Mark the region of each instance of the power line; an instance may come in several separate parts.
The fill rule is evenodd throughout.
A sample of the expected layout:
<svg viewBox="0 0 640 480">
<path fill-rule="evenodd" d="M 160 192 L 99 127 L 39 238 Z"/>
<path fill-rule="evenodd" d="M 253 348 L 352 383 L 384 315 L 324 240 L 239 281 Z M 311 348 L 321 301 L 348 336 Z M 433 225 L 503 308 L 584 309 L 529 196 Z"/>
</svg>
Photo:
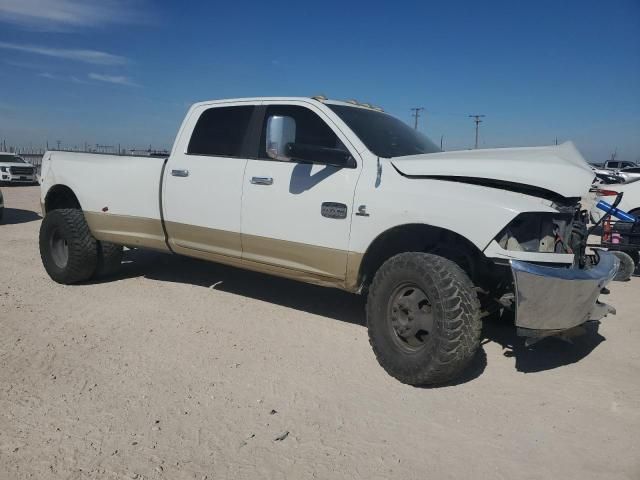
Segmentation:
<svg viewBox="0 0 640 480">
<path fill-rule="evenodd" d="M 409 109 L 413 112 L 412 115 L 414 118 L 414 129 L 417 130 L 418 128 L 418 120 L 420 116 L 420 112 L 425 111 L 424 107 L 416 107 Z"/>
<path fill-rule="evenodd" d="M 474 118 L 475 126 L 475 149 L 479 148 L 478 147 L 479 131 L 479 124 L 483 121 L 479 119 L 486 116 L 487 115 L 481 114 L 476 114 L 474 115 L 469 115 L 470 118 Z"/>
</svg>

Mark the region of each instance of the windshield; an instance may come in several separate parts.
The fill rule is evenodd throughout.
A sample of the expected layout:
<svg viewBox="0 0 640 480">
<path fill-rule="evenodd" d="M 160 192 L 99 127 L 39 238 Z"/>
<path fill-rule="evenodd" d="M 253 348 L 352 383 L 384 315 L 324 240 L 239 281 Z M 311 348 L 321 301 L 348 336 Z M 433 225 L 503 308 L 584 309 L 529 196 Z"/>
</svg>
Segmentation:
<svg viewBox="0 0 640 480">
<path fill-rule="evenodd" d="M 353 131 L 362 141 L 371 152 L 380 157 L 387 158 L 419 154 L 440 152 L 439 148 L 423 134 L 411 128 L 407 124 L 388 114 L 363 108 L 332 104 L 327 104 Z"/>
<path fill-rule="evenodd" d="M 27 163 L 21 158 L 16 156 L 8 155 L 0 155 L 0 162 L 7 163 Z"/>
</svg>

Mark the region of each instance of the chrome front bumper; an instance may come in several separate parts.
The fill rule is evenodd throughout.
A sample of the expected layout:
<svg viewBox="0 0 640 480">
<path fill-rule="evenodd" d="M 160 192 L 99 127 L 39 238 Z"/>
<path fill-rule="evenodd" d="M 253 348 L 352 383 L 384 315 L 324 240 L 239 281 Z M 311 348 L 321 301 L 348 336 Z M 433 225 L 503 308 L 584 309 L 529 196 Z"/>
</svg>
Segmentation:
<svg viewBox="0 0 640 480">
<path fill-rule="evenodd" d="M 605 251 L 598 250 L 599 261 L 596 265 L 586 269 L 549 267 L 516 260 L 510 261 L 515 287 L 516 326 L 522 335 L 544 336 L 568 330 L 591 320 L 598 320 L 610 313 L 615 314 L 615 309 L 597 300 L 601 291 L 614 277 L 619 266 L 619 260 L 613 255 Z"/>
</svg>

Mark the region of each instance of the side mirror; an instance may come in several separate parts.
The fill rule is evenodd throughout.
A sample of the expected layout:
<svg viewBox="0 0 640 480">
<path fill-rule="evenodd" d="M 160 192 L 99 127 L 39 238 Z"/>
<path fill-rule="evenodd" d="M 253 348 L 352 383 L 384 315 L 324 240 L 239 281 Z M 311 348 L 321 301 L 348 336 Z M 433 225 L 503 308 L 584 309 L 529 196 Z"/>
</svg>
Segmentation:
<svg viewBox="0 0 640 480">
<path fill-rule="evenodd" d="M 296 122 L 292 117 L 275 115 L 269 117 L 267 121 L 266 138 L 266 152 L 269 157 L 275 160 L 288 161 L 292 158 L 288 152 L 288 145 L 295 142 L 296 130 Z"/>
</svg>

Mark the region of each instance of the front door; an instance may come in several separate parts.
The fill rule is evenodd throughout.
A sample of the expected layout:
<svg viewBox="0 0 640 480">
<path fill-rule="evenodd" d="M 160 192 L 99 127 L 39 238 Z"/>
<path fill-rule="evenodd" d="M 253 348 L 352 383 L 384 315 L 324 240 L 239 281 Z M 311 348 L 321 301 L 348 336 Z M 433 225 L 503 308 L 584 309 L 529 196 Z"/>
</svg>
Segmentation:
<svg viewBox="0 0 640 480">
<path fill-rule="evenodd" d="M 290 117 L 295 120 L 295 143 L 332 148 L 345 148 L 347 141 L 320 109 L 309 103 L 300 101 L 285 105 L 274 102 L 265 102 L 266 111 L 263 122 L 258 158 L 248 160 L 243 182 L 242 215 L 241 223 L 243 260 L 286 268 L 303 276 L 326 278 L 330 282 L 345 279 L 353 200 L 356 183 L 361 169 L 359 164 L 354 168 L 341 168 L 319 163 L 307 163 L 300 161 L 280 161 L 270 159 L 266 153 L 266 122 L 272 115 Z M 349 152 L 357 159 L 355 152 Z"/>
<path fill-rule="evenodd" d="M 166 166 L 163 189 L 163 202 L 164 218 L 170 246 L 177 253 L 220 260 L 226 257 L 241 258 L 240 218 L 243 178 L 247 160 L 245 152 L 247 134 L 255 106 L 241 103 L 202 106 L 192 113 L 183 131 L 194 131 L 190 139 L 183 139 L 177 145 Z"/>
</svg>

